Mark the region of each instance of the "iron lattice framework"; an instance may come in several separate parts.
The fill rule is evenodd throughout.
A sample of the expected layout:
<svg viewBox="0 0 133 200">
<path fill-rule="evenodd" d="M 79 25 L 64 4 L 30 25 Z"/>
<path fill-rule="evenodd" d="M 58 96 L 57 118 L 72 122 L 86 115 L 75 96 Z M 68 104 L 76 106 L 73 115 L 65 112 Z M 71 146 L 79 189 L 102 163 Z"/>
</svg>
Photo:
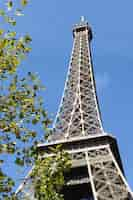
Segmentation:
<svg viewBox="0 0 133 200">
<path fill-rule="evenodd" d="M 73 31 L 74 39 L 74 43 L 72 51 L 72 56 L 71 56 L 69 68 L 66 82 L 64 92 L 57 116 L 55 120 L 54 127 L 54 135 L 53 139 L 70 138 L 70 137 L 90 135 L 101 133 L 103 132 L 102 125 L 99 112 L 97 99 L 94 79 L 93 74 L 91 55 L 90 48 L 90 40 L 92 39 L 92 35 L 90 27 L 84 22 L 79 23 L 81 24 L 75 26 Z"/>
<path fill-rule="evenodd" d="M 74 43 L 66 82 L 64 92 L 55 121 L 51 138 L 49 144 L 40 144 L 38 148 L 42 152 L 43 150 L 47 151 L 49 146 L 55 146 L 58 144 L 62 144 L 64 149 L 70 153 L 72 160 L 72 169 L 73 173 L 66 175 L 66 190 L 68 190 L 79 186 L 80 190 L 79 197 L 74 196 L 71 192 L 67 198 L 65 195 L 65 200 L 72 200 L 74 199 L 79 200 L 83 199 L 94 200 L 133 200 L 133 194 L 127 183 L 125 178 L 117 145 L 115 138 L 107 134 L 103 131 L 100 113 L 97 98 L 94 77 L 90 47 L 90 42 L 92 38 L 92 32 L 87 22 L 82 19 L 81 22 L 73 28 Z M 34 192 L 32 186 L 32 180 L 28 179 L 19 187 L 17 194 L 20 199 L 30 196 L 30 199 L 34 199 Z M 82 186 L 89 185 L 88 195 L 83 193 L 83 196 L 80 195 Z"/>
</svg>

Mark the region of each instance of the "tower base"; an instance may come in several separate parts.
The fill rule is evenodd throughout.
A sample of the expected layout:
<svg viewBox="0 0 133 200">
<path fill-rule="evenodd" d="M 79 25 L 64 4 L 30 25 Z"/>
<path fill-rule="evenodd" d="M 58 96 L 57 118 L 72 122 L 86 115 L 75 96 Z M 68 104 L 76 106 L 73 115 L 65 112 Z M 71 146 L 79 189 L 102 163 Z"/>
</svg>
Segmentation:
<svg viewBox="0 0 133 200">
<path fill-rule="evenodd" d="M 127 183 L 125 178 L 121 160 L 117 144 L 116 139 L 110 135 L 97 135 L 95 136 L 78 138 L 74 138 L 70 140 L 55 141 L 54 143 L 44 144 L 39 145 L 38 149 L 42 155 L 46 151 L 49 155 L 49 147 L 53 147 L 59 144 L 62 144 L 62 148 L 66 150 L 71 155 L 72 163 L 72 167 L 70 171 L 65 174 L 66 184 L 63 190 L 65 200 L 74 200 L 72 199 L 79 200 L 133 200 L 133 195 Z"/>
</svg>

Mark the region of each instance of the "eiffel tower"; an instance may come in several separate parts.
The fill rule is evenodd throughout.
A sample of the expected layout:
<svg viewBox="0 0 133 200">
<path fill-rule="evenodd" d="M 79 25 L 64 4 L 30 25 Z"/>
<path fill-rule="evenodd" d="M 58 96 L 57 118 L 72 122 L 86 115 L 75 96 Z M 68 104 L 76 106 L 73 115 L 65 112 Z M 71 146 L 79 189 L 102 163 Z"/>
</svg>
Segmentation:
<svg viewBox="0 0 133 200">
<path fill-rule="evenodd" d="M 53 133 L 48 144 L 40 144 L 38 148 L 41 152 L 48 149 L 48 147 L 53 147 L 59 144 L 62 144 L 63 148 L 70 153 L 72 160 L 72 166 L 70 172 L 65 174 L 66 184 L 63 189 L 64 199 L 67 200 L 133 200 L 133 194 L 126 180 L 120 156 L 116 139 L 111 135 L 107 134 L 104 130 L 102 124 L 101 117 L 96 90 L 92 61 L 90 43 L 92 39 L 92 32 L 91 28 L 84 18 L 85 17 L 81 17 L 81 21 L 73 27 L 73 33 L 74 41 L 68 72 L 63 95 L 55 121 L 52 129 Z M 32 196 L 33 192 L 30 187 L 30 191 L 25 183 L 18 191 L 18 195 L 23 199 L 23 195 L 28 193 L 30 195 L 30 199 L 35 199 Z"/>
</svg>

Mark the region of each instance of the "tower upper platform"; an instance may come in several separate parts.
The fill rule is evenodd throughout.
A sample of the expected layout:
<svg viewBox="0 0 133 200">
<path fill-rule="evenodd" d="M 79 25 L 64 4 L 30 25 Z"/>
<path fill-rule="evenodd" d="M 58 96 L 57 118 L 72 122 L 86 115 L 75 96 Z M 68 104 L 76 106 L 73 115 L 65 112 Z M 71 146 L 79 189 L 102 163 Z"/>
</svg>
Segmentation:
<svg viewBox="0 0 133 200">
<path fill-rule="evenodd" d="M 75 35 L 81 33 L 79 32 L 87 31 L 88 32 L 88 36 L 89 40 L 92 40 L 92 36 L 93 38 L 91 27 L 90 27 L 88 22 L 85 20 L 84 16 L 81 16 L 80 22 L 79 23 L 74 25 L 73 30 L 73 37 L 75 37 Z"/>
</svg>

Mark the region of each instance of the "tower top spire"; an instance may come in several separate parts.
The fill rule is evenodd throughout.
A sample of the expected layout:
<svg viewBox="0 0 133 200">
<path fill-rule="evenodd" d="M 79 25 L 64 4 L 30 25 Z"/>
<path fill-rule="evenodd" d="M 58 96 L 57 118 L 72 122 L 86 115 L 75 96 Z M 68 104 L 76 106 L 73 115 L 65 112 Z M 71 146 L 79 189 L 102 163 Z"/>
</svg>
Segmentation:
<svg viewBox="0 0 133 200">
<path fill-rule="evenodd" d="M 81 16 L 80 18 L 80 22 L 79 23 L 74 25 L 73 30 L 73 35 L 75 38 L 75 35 L 85 31 L 88 31 L 89 40 L 93 39 L 92 38 L 92 32 L 91 28 L 88 23 L 87 21 L 86 21 L 84 16 Z"/>
<path fill-rule="evenodd" d="M 85 17 L 83 16 L 81 16 L 80 20 L 81 22 L 85 22 Z"/>
</svg>

